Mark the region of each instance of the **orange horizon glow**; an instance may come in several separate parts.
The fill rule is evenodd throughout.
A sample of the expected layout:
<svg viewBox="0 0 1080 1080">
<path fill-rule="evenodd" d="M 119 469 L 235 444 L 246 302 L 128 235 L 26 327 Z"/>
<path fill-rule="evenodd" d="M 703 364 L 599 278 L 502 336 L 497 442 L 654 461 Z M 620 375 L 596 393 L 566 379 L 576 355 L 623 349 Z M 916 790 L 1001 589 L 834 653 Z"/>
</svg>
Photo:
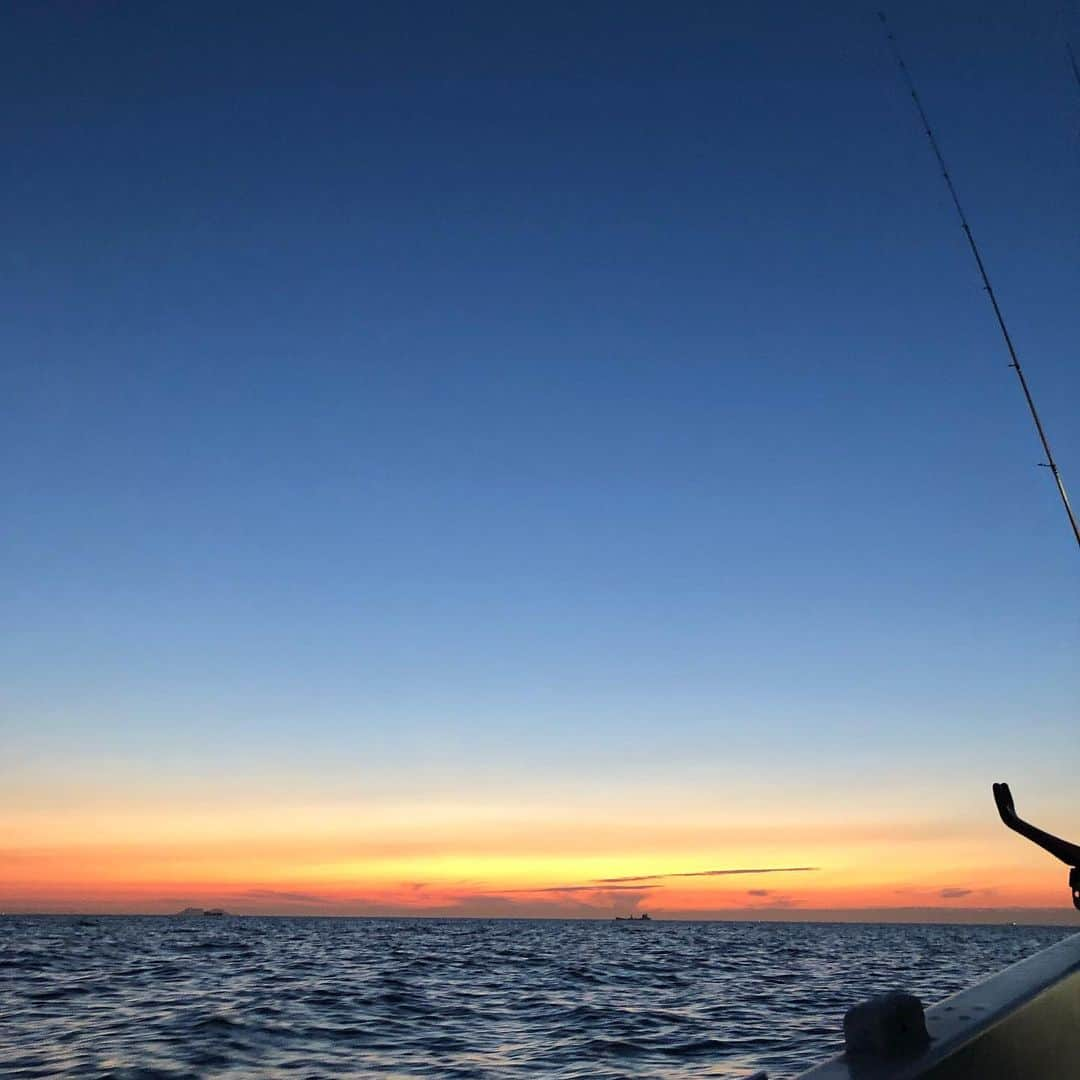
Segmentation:
<svg viewBox="0 0 1080 1080">
<path fill-rule="evenodd" d="M 84 816 L 74 812 L 24 813 L 0 852 L 0 911 L 169 913 L 187 906 L 222 907 L 238 914 L 375 915 L 610 918 L 614 914 L 645 911 L 662 918 L 789 918 L 871 916 L 876 920 L 946 917 L 954 921 L 966 912 L 973 921 L 1015 921 L 1024 910 L 1068 922 L 1070 909 L 1060 866 L 1002 835 L 992 822 L 945 829 L 926 822 L 770 820 L 717 826 L 706 820 L 661 813 L 631 824 L 595 814 L 554 813 L 526 807 L 365 806 L 249 809 L 211 814 L 188 810 L 99 814 L 89 830 Z M 686 876 L 735 868 L 749 873 Z"/>
</svg>

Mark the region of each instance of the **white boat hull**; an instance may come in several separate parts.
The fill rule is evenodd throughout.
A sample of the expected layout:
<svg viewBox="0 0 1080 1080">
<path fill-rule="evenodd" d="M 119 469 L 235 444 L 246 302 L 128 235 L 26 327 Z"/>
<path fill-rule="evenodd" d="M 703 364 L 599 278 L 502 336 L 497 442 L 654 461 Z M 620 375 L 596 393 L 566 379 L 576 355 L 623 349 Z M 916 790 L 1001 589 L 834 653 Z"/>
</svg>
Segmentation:
<svg viewBox="0 0 1080 1080">
<path fill-rule="evenodd" d="M 1076 934 L 927 1009 L 925 1016 L 930 1042 L 920 1051 L 900 1057 L 843 1054 L 803 1074 L 801 1080 L 965 1080 L 1027 1080 L 1080 1078 L 1080 934 Z"/>
</svg>

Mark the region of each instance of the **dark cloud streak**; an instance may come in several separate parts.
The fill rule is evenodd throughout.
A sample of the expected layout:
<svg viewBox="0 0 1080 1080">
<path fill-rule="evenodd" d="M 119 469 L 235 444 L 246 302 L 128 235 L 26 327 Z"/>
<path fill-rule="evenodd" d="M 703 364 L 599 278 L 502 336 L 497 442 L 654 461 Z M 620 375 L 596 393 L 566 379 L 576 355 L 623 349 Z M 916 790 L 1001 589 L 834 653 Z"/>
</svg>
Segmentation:
<svg viewBox="0 0 1080 1080">
<path fill-rule="evenodd" d="M 637 892 L 647 889 L 658 889 L 663 887 L 658 885 L 627 885 L 599 883 L 588 885 L 558 886 L 521 889 L 500 890 L 500 895 L 513 894 L 566 893 L 588 892 L 592 893 L 618 891 L 623 890 Z M 628 881 L 638 879 L 624 879 Z"/>
<path fill-rule="evenodd" d="M 651 881 L 674 878 L 709 877 L 718 876 L 819 871 L 820 867 L 801 867 L 739 868 L 706 870 L 702 871 L 667 873 L 602 879 L 596 879 L 596 884 L 610 886 L 615 884 Z"/>
</svg>

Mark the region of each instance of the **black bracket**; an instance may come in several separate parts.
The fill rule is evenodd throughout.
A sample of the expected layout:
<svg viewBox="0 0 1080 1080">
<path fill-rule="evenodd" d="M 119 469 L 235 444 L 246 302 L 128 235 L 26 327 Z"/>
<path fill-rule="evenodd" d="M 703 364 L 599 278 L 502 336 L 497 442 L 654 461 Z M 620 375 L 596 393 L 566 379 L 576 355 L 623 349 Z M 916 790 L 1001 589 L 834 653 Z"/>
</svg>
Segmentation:
<svg viewBox="0 0 1080 1080">
<path fill-rule="evenodd" d="M 1072 844 L 1042 830 L 1019 818 L 1007 783 L 993 783 L 993 792 L 998 811 L 1004 824 L 1009 828 L 1030 840 L 1070 867 L 1069 882 L 1074 906 L 1080 911 L 1080 845 Z"/>
</svg>

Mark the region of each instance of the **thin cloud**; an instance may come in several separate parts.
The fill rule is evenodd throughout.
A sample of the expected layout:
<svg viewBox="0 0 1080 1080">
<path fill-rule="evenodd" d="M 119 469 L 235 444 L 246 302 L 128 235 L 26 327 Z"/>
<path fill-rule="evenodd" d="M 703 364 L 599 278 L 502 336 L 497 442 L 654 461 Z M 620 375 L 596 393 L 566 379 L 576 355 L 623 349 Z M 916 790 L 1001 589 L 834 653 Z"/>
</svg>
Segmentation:
<svg viewBox="0 0 1080 1080">
<path fill-rule="evenodd" d="M 776 909 L 784 909 L 796 907 L 798 902 L 795 898 L 788 896 L 776 896 L 770 898 L 766 903 L 759 906 Z"/>
<path fill-rule="evenodd" d="M 939 896 L 944 899 L 950 899 L 961 898 L 972 894 L 973 890 L 969 888 L 962 888 L 948 887 L 940 890 Z"/>
<path fill-rule="evenodd" d="M 572 893 L 585 892 L 594 893 L 626 890 L 634 892 L 663 888 L 658 885 L 625 885 L 601 883 L 587 885 L 560 886 L 519 889 L 501 890 L 502 894 Z M 639 879 L 624 879 L 628 881 Z"/>
<path fill-rule="evenodd" d="M 238 898 L 276 900 L 303 903 L 316 903 L 323 904 L 331 902 L 326 897 L 309 893 L 284 891 L 254 888 L 234 895 Z"/>
<path fill-rule="evenodd" d="M 771 890 L 767 889 L 751 889 L 747 891 L 749 896 L 764 897 L 771 895 Z"/>
<path fill-rule="evenodd" d="M 596 879 L 597 884 L 610 885 L 621 883 L 652 881 L 675 878 L 709 877 L 718 876 L 819 871 L 820 867 L 772 867 L 768 868 L 745 868 L 715 869 L 699 871 L 644 875 L 602 879 Z"/>
</svg>

